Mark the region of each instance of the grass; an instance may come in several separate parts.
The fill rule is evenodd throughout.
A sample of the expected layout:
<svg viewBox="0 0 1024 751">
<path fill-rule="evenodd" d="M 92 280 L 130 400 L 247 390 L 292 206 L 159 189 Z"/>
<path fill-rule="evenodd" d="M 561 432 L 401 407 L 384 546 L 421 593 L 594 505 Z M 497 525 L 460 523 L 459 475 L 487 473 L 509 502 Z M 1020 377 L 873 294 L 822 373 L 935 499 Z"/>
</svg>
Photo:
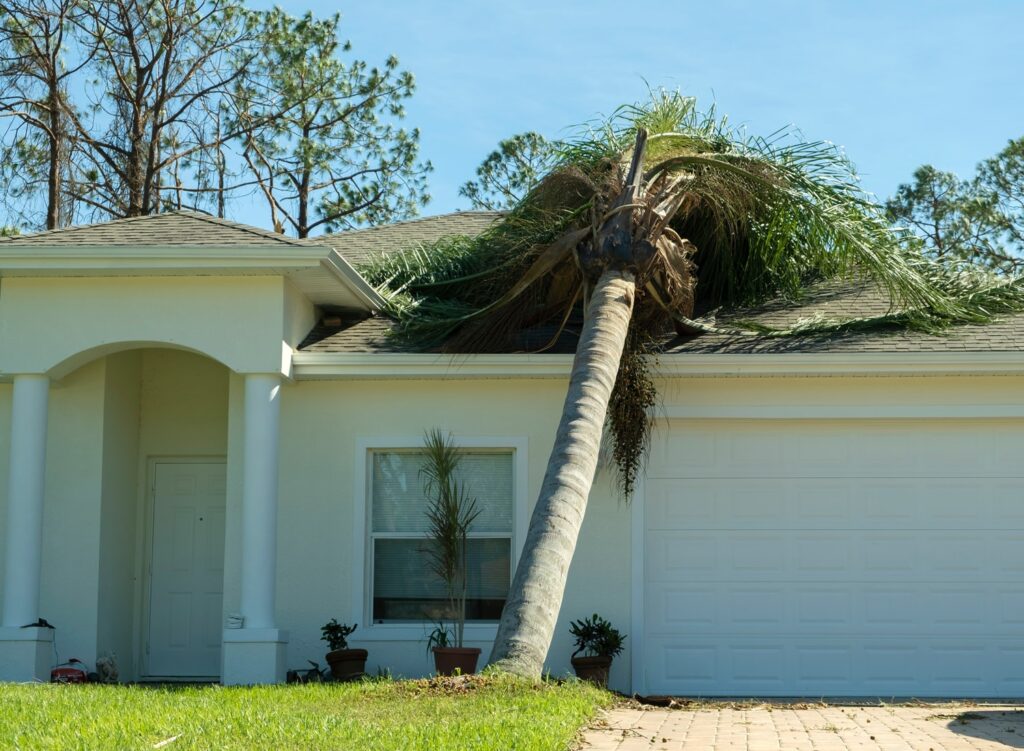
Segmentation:
<svg viewBox="0 0 1024 751">
<path fill-rule="evenodd" d="M 383 680 L 352 684 L 318 684 L 298 686 L 148 688 L 133 686 L 0 684 L 0 746 L 6 749 L 158 749 L 169 751 L 192 749 L 359 749 L 481 749 L 564 750 L 572 747 L 579 731 L 600 708 L 612 704 L 613 695 L 579 682 L 535 684 L 508 677 L 403 681 Z"/>
</svg>

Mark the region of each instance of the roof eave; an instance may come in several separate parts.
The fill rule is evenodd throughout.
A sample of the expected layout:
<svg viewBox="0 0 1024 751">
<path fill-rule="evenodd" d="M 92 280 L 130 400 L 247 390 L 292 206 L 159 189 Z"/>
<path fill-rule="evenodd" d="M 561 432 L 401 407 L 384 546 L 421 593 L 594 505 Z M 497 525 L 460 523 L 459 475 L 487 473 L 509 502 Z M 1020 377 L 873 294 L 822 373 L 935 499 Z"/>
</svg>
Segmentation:
<svg viewBox="0 0 1024 751">
<path fill-rule="evenodd" d="M 955 352 L 728 354 L 702 354 L 678 353 L 659 356 L 656 375 L 663 378 L 745 377 L 784 377 L 931 376 L 1024 375 L 1024 352 L 997 352 L 959 351 Z M 567 378 L 573 359 L 572 355 L 491 354 L 453 355 L 411 353 L 359 352 L 331 353 L 299 351 L 293 354 L 293 371 L 296 379 L 414 379 Z"/>
<path fill-rule="evenodd" d="M 381 310 L 386 302 L 365 279 L 332 248 L 321 245 L 257 245 L 251 246 L 148 246 L 144 248 L 109 246 L 66 246 L 0 247 L 0 277 L 50 277 L 151 276 L 212 276 L 281 275 L 287 277 L 293 273 L 315 271 L 325 274 L 342 289 L 336 302 L 339 307 L 369 312 Z M 318 304 L 332 304 L 331 300 L 317 300 Z"/>
</svg>

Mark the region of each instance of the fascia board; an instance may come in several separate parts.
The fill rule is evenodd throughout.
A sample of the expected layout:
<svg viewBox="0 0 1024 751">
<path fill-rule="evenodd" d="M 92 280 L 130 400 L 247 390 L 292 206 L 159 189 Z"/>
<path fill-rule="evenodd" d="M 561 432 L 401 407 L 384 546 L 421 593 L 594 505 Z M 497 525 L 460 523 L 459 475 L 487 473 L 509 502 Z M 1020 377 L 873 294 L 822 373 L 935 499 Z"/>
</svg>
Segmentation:
<svg viewBox="0 0 1024 751">
<path fill-rule="evenodd" d="M 999 352 L 899 353 L 678 354 L 660 355 L 654 368 L 654 377 L 685 377 L 857 376 L 1016 375 L 1024 375 L 1024 352 Z M 450 355 L 407 353 L 335 353 L 297 352 L 292 356 L 296 379 L 334 378 L 347 379 L 380 378 L 397 379 L 544 378 L 566 378 L 571 368 L 573 357 L 568 355 L 491 354 L 487 355 Z"/>
</svg>

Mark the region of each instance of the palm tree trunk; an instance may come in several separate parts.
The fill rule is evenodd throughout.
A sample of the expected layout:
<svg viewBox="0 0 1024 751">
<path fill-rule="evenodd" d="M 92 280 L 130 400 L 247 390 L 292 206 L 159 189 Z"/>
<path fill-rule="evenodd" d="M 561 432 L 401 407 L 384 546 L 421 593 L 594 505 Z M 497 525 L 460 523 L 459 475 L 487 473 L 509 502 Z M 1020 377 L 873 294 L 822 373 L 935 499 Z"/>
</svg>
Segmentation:
<svg viewBox="0 0 1024 751">
<path fill-rule="evenodd" d="M 562 415 L 537 504 L 534 508 L 525 544 L 502 616 L 489 662 L 503 671 L 539 679 L 552 640 L 564 592 L 567 577 L 595 473 L 608 404 L 615 382 L 633 308 L 635 282 L 632 273 L 608 270 L 602 274 L 592 294 L 574 362 Z"/>
</svg>

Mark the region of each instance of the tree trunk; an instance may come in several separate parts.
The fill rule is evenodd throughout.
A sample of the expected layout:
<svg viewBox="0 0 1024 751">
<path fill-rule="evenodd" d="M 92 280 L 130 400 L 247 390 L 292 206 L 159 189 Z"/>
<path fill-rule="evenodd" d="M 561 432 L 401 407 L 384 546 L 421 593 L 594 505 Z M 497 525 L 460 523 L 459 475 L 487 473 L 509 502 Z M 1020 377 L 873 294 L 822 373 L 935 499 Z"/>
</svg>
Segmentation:
<svg viewBox="0 0 1024 751">
<path fill-rule="evenodd" d="M 61 209 L 61 149 L 63 145 L 63 136 L 61 118 L 59 85 L 56 80 L 47 82 L 50 90 L 48 102 L 49 150 L 48 158 L 47 199 L 46 229 L 51 230 L 60 227 Z"/>
<path fill-rule="evenodd" d="M 538 501 L 534 509 L 524 547 L 502 616 L 489 662 L 503 671 L 539 679 L 553 637 L 568 574 L 595 473 L 607 409 L 616 378 L 632 312 L 636 284 L 632 273 L 609 270 L 602 274 L 592 294 L 570 377 L 568 392 Z"/>
</svg>

